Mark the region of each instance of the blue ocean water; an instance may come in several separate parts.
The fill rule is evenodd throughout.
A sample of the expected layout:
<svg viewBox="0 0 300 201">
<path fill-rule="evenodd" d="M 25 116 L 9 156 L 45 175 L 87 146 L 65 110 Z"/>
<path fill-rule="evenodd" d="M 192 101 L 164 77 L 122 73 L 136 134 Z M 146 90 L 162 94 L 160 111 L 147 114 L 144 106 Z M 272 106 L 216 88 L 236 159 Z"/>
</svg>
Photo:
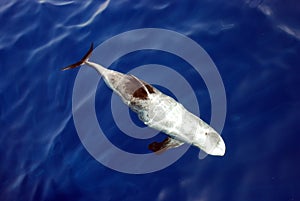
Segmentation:
<svg viewBox="0 0 300 201">
<path fill-rule="evenodd" d="M 210 201 L 225 200 L 299 200 L 300 160 L 299 135 L 300 101 L 299 97 L 300 33 L 300 4 L 296 1 L 263 0 L 203 1 L 147 1 L 136 2 L 123 0 L 117 1 L 84 1 L 34 0 L 30 1 L 2 0 L 0 4 L 0 70 L 0 127 L 1 131 L 0 140 L 0 201 L 26 200 L 108 200 L 112 201 L 123 200 L 185 200 L 189 201 L 204 200 Z M 134 29 L 150 27 L 168 29 L 186 35 L 201 45 L 209 54 L 218 68 L 223 80 L 227 97 L 227 117 L 222 136 L 227 145 L 226 155 L 222 157 L 209 157 L 199 161 L 197 149 L 191 147 L 184 156 L 166 169 L 153 173 L 138 175 L 125 174 L 110 169 L 97 162 L 87 151 L 79 140 L 72 117 L 72 90 L 78 70 L 62 72 L 59 69 L 80 59 L 92 42 L 98 45 L 117 34 Z M 111 66 L 112 69 L 125 72 L 131 67 L 153 62 L 175 67 L 185 64 L 179 59 L 161 52 L 146 51 L 125 56 Z M 188 73 L 184 76 L 191 82 L 200 101 L 201 117 L 206 121 L 210 119 L 210 108 L 208 94 L 202 81 L 192 73 Z M 111 97 L 111 91 L 100 85 L 105 90 L 96 96 Z M 109 112 L 100 102 L 95 108 Z M 118 144 L 117 131 L 112 140 Z M 132 146 L 130 139 L 122 136 L 122 140 L 127 140 Z M 107 129 L 118 129 L 107 124 Z M 119 146 L 127 150 L 126 143 Z M 136 147 L 143 148 L 136 140 Z"/>
</svg>

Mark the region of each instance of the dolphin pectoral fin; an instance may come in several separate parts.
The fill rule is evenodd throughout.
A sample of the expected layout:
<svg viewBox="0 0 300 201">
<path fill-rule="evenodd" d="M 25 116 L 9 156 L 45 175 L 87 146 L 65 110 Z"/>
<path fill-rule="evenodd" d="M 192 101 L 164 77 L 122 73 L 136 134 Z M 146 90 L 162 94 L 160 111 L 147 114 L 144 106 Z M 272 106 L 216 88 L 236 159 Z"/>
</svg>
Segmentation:
<svg viewBox="0 0 300 201">
<path fill-rule="evenodd" d="M 172 138 L 168 137 L 166 139 L 161 142 L 154 142 L 150 144 L 149 143 L 148 149 L 154 152 L 159 154 L 162 153 L 168 149 L 173 148 L 175 148 L 182 145 L 183 143 L 184 145 L 184 143 Z"/>
<path fill-rule="evenodd" d="M 80 66 L 82 65 L 88 60 L 92 53 L 93 49 L 93 43 L 91 43 L 91 45 L 88 51 L 83 57 L 80 61 L 77 62 L 66 67 L 61 69 L 62 71 L 75 68 Z"/>
</svg>

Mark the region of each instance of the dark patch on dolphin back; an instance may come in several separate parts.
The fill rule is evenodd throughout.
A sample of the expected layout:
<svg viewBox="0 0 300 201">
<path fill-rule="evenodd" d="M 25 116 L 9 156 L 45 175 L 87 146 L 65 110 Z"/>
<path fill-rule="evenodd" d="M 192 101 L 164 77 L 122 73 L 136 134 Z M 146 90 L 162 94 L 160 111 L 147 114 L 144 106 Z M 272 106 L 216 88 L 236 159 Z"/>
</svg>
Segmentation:
<svg viewBox="0 0 300 201">
<path fill-rule="evenodd" d="M 146 87 L 149 93 L 155 93 L 153 87 L 151 85 L 145 84 Z"/>
<path fill-rule="evenodd" d="M 138 98 L 144 100 L 146 100 L 148 98 L 148 94 L 147 93 L 143 87 L 140 87 L 140 88 L 136 90 L 133 94 L 133 97 Z"/>
<path fill-rule="evenodd" d="M 141 87 L 139 88 L 133 93 L 133 97 L 138 98 L 144 100 L 146 100 L 148 97 L 148 95 L 145 89 L 143 88 L 145 87 Z M 145 86 L 147 89 L 149 93 L 155 93 L 153 87 L 147 84 Z"/>
</svg>

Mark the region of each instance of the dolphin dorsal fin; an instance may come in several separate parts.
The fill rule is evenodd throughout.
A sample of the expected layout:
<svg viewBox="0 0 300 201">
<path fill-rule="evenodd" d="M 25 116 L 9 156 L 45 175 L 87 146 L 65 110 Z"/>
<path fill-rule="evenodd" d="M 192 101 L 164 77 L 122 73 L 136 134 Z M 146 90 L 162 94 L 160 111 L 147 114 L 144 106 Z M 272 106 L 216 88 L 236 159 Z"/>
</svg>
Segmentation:
<svg viewBox="0 0 300 201">
<path fill-rule="evenodd" d="M 144 83 L 136 77 L 135 76 L 131 74 L 130 76 L 131 76 L 137 81 L 138 81 L 146 92 L 148 97 L 149 97 L 150 92 L 149 91 L 147 87 L 145 85 L 145 83 Z"/>
</svg>

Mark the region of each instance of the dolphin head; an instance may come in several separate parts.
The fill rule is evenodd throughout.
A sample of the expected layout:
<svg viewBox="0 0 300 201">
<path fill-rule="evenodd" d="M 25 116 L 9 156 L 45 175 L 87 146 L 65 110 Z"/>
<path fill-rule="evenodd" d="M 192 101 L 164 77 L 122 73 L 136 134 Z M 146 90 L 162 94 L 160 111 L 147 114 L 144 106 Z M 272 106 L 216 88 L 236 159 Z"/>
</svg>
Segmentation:
<svg viewBox="0 0 300 201">
<path fill-rule="evenodd" d="M 222 138 L 213 128 L 209 127 L 204 130 L 201 130 L 195 135 L 193 144 L 198 147 L 202 150 L 208 154 L 218 156 L 222 156 L 225 154 L 225 150 L 226 150 L 225 144 Z"/>
</svg>

